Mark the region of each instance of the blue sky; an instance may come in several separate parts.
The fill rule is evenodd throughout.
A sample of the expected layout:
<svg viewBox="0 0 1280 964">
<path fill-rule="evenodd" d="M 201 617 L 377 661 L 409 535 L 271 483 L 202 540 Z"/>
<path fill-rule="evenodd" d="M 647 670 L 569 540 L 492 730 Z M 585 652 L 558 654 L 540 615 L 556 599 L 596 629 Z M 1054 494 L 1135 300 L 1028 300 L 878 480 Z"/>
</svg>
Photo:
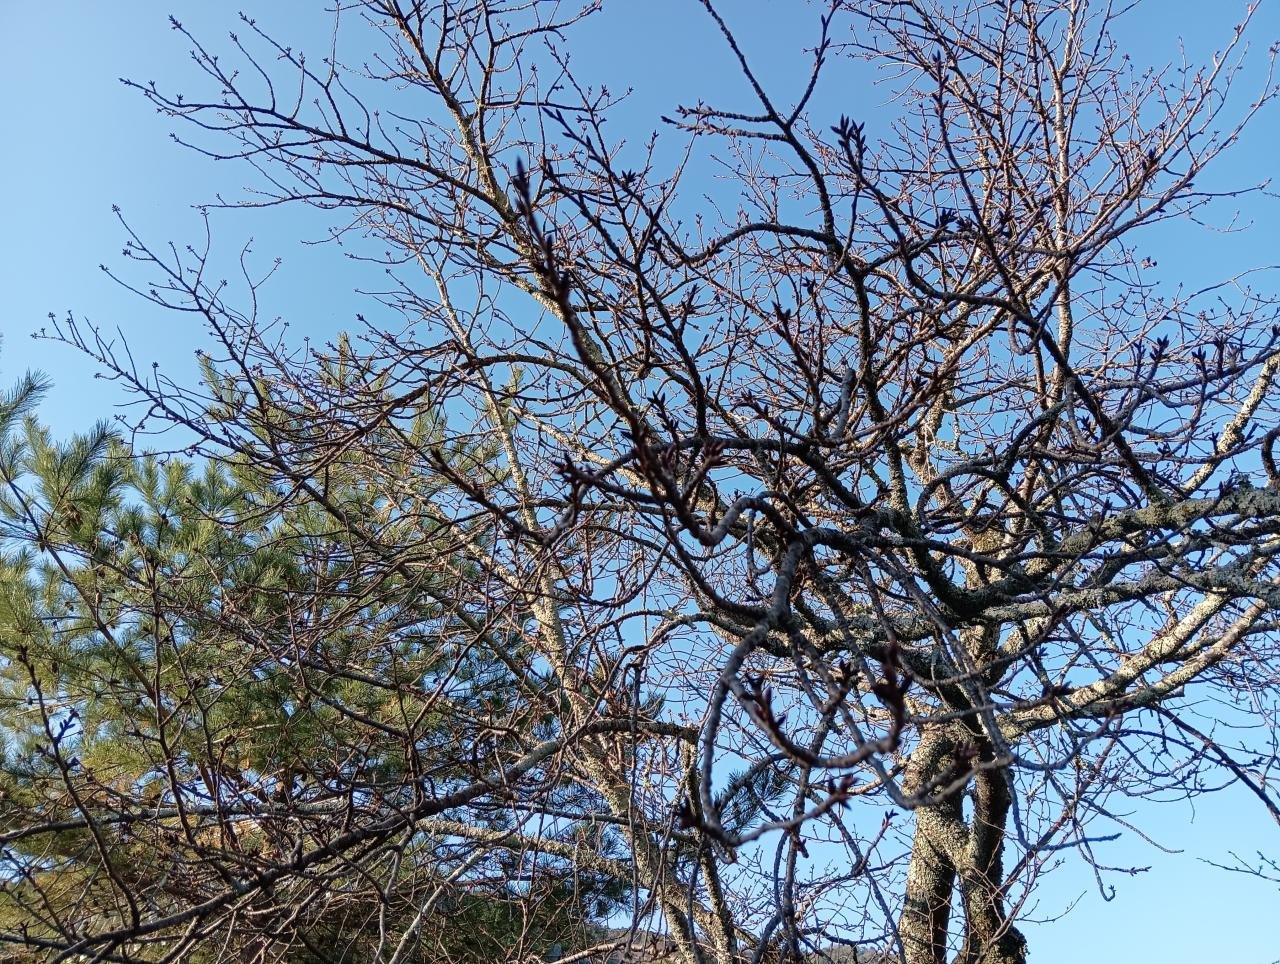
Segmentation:
<svg viewBox="0 0 1280 964">
<path fill-rule="evenodd" d="M 147 241 L 185 244 L 202 238 L 202 220 L 192 205 L 243 185 L 244 171 L 195 157 L 168 140 L 169 125 L 116 78 L 153 79 L 179 89 L 194 79 L 185 41 L 166 24 L 170 11 L 215 45 L 235 26 L 235 7 L 225 4 L 145 0 L 36 2 L 0 0 L 0 73 L 6 148 L 0 152 L 0 181 L 5 187 L 0 255 L 0 381 L 8 385 L 26 368 L 42 368 L 56 383 L 41 415 L 63 434 L 113 414 L 121 396 L 113 385 L 94 378 L 93 366 L 63 346 L 29 339 L 48 315 L 70 312 L 124 333 L 141 367 L 158 362 L 179 381 L 194 371 L 192 352 L 204 334 L 187 320 L 160 313 L 110 282 L 97 265 L 120 266 L 124 233 L 110 209 L 115 203 Z M 1035 964 L 1082 961 L 1199 961 L 1268 962 L 1280 959 L 1280 927 L 1273 921 L 1278 888 L 1208 867 L 1196 858 L 1280 851 L 1280 831 L 1245 793 L 1230 791 L 1189 804 L 1146 807 L 1133 818 L 1161 843 L 1183 853 L 1168 856 L 1132 836 L 1098 852 L 1112 866 L 1152 866 L 1144 875 L 1110 874 L 1117 899 L 1104 903 L 1089 873 L 1070 861 L 1041 891 L 1041 915 L 1054 916 L 1079 895 L 1080 904 L 1068 918 L 1050 925 L 1027 924 Z M 739 89 L 727 71 L 713 31 L 693 0 L 614 0 L 576 57 L 583 71 L 618 88 L 634 84 L 635 92 L 614 123 L 640 141 L 676 103 L 680 93 L 695 89 L 712 101 Z M 321 235 L 314 217 L 280 210 L 264 213 L 214 213 L 215 246 L 224 263 L 250 241 L 263 267 L 279 255 L 285 264 L 267 294 L 267 313 L 285 315 L 298 333 L 327 338 L 370 307 L 352 294 L 361 272 L 326 247 L 301 243 Z M 1205 56 L 1229 36 L 1229 15 L 1243 3 L 1154 0 L 1129 22 L 1123 39 L 1135 60 L 1160 63 L 1178 59 L 1183 38 L 1191 56 Z M 1158 251 L 1171 279 L 1213 278 L 1241 265 L 1280 260 L 1280 204 L 1261 197 L 1249 203 L 1252 231 L 1184 244 L 1182 230 L 1170 231 Z M 774 44 L 798 48 L 814 37 L 817 8 L 798 2 L 743 1 L 723 4 L 763 74 L 786 90 L 796 82 L 791 64 L 767 53 Z M 1220 184 L 1255 182 L 1275 171 L 1280 115 L 1272 109 L 1219 171 Z M 294 16 L 304 5 L 245 1 L 264 24 L 300 46 L 316 42 L 324 18 Z M 1260 52 L 1280 37 L 1280 3 L 1268 0 L 1254 20 L 1254 47 Z"/>
</svg>

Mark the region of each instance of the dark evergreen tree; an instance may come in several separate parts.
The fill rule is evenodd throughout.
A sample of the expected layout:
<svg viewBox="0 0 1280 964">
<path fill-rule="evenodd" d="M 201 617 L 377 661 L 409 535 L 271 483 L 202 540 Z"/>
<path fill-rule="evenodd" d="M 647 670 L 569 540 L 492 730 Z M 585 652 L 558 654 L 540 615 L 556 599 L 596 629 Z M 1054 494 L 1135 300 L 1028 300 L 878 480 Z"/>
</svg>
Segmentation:
<svg viewBox="0 0 1280 964">
<path fill-rule="evenodd" d="M 28 377 L 0 404 L 0 735 L 0 837 L 5 845 L 0 934 L 34 951 L 89 949 L 108 958 L 213 958 L 227 951 L 267 959 L 368 961 L 388 930 L 398 935 L 400 960 L 489 961 L 581 945 L 623 886 L 616 861 L 602 874 L 568 860 L 580 850 L 604 854 L 607 837 L 550 827 L 543 848 L 500 806 L 508 789 L 475 785 L 498 761 L 527 753 L 530 739 L 556 740 L 555 720 L 541 720 L 519 691 L 530 655 L 520 638 L 520 602 L 486 581 L 472 557 L 491 543 L 483 519 L 445 523 L 439 481 L 428 471 L 390 472 L 376 488 L 338 459 L 316 471 L 314 498 L 285 497 L 260 468 L 243 459 L 203 464 L 131 451 L 103 425 L 59 445 L 34 417 L 41 383 Z M 463 444 L 441 454 L 455 468 L 478 472 L 493 463 L 490 447 Z M 379 531 L 387 552 L 373 554 L 333 519 L 332 512 Z M 423 406 L 409 413 L 402 430 L 424 440 L 436 430 L 433 414 Z M 445 821 L 414 818 L 451 793 L 464 796 Z M 554 785 L 556 773 L 534 764 L 521 779 Z M 220 899 L 227 906 L 212 929 L 197 913 Z M 478 628 L 501 641 L 501 660 L 476 641 Z M 347 376 L 339 363 L 329 370 L 336 389 Z"/>
</svg>

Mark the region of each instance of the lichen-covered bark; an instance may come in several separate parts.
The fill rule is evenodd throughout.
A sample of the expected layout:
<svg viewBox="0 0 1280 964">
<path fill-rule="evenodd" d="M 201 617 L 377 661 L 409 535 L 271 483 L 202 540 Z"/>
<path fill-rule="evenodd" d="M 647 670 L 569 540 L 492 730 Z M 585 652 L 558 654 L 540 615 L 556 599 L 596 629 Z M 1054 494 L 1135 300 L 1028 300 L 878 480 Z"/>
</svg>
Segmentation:
<svg viewBox="0 0 1280 964">
<path fill-rule="evenodd" d="M 950 910 L 956 870 L 952 856 L 954 846 L 950 837 L 961 818 L 959 797 L 955 796 L 934 806 L 916 808 L 916 824 L 906 886 L 905 902 L 899 928 L 908 964 L 945 964 Z M 912 794 L 925 786 L 954 753 L 955 743 L 945 731 L 926 729 L 910 759 L 903 789 Z"/>
<path fill-rule="evenodd" d="M 980 769 L 973 780 L 973 820 L 965 822 L 961 791 L 915 811 L 915 828 L 903 911 L 899 928 L 908 964 L 946 964 L 952 919 L 951 908 L 954 892 L 959 889 L 963 931 L 957 937 L 961 946 L 953 964 L 1025 964 L 1027 944 L 1008 918 L 1002 888 L 1005 827 L 1011 802 L 1003 773 L 993 768 Z M 918 792 L 953 767 L 959 742 L 974 735 L 961 732 L 926 729 L 909 762 L 906 781 L 907 792 Z M 980 750 L 979 764 L 989 765 L 992 758 L 988 748 Z"/>
<path fill-rule="evenodd" d="M 960 886 L 965 915 L 965 934 L 963 946 L 954 964 L 1023 964 L 1026 956 L 1026 941 L 1007 916 L 1003 890 L 1003 849 L 1006 823 L 1011 802 L 1005 775 L 999 770 L 985 769 L 976 774 L 974 790 L 974 814 L 968 830 L 968 844 L 964 858 L 959 864 Z"/>
</svg>

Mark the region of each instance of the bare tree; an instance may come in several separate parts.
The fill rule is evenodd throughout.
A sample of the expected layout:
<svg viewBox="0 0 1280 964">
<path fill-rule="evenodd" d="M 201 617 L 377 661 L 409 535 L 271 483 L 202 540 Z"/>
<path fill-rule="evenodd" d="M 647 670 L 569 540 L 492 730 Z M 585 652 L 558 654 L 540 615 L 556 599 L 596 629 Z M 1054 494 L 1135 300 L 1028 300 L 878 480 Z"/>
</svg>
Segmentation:
<svg viewBox="0 0 1280 964">
<path fill-rule="evenodd" d="M 207 94 L 138 87 L 197 151 L 256 169 L 249 205 L 308 204 L 333 213 L 335 235 L 389 278 L 349 341 L 323 349 L 293 347 L 205 272 L 206 259 L 129 243 L 143 297 L 205 320 L 212 333 L 203 388 L 158 381 L 94 330 L 68 318 L 57 332 L 99 359 L 163 420 L 194 436 L 196 452 L 255 474 L 265 504 L 225 523 L 304 512 L 339 534 L 362 579 L 333 576 L 308 597 L 350 596 L 323 633 L 362 627 L 381 588 L 432 594 L 450 624 L 440 652 L 474 652 L 507 670 L 491 709 L 467 689 L 467 724 L 442 744 L 419 725 L 380 718 L 343 691 L 323 691 L 339 723 L 413 762 L 394 772 L 295 772 L 269 813 L 295 848 L 287 859 L 202 842 L 200 889 L 153 904 L 104 857 L 95 883 L 130 912 L 90 926 L 70 912 L 47 915 L 41 948 L 127 958 L 142 937 L 176 955 L 234 936 L 262 960 L 320 952 L 303 923 L 359 903 L 370 960 L 432 959 L 417 936 L 443 913 L 436 890 L 401 885 L 392 869 L 406 849 L 466 846 L 475 857 L 447 863 L 450 886 L 478 892 L 502 853 L 513 878 L 548 861 L 613 881 L 621 930 L 582 930 L 578 960 L 664 932 L 672 960 L 800 960 L 844 945 L 914 964 L 1023 962 L 1027 944 L 1015 924 L 1042 869 L 1065 850 L 1096 866 L 1094 846 L 1117 826 L 1116 802 L 1242 783 L 1275 818 L 1280 478 L 1274 463 L 1280 354 L 1276 301 L 1238 276 L 1194 293 L 1162 282 L 1143 244 L 1163 222 L 1197 217 L 1216 197 L 1202 176 L 1277 93 L 1269 76 L 1234 115 L 1226 107 L 1243 53 L 1247 16 L 1208 65 L 1142 73 L 1115 46 L 1115 9 L 1078 0 L 831 2 L 815 14 L 811 70 L 796 102 L 773 96 L 735 37 L 729 6 L 689 2 L 720 33 L 753 106 L 728 111 L 695 98 L 643 146 L 614 140 L 606 121 L 618 98 L 571 73 L 566 51 L 595 7 L 532 0 L 370 1 L 341 5 L 333 50 L 307 56 L 247 22 L 222 57 L 189 35 Z M 61 824 L 37 808 L 17 834 L 44 840 L 73 823 L 101 837 L 116 812 L 158 827 L 178 812 L 197 829 L 262 818 L 257 802 L 174 776 L 150 811 L 124 787 L 109 799 L 75 798 Z M 821 116 L 812 103 L 867 64 L 879 68 L 897 116 L 879 137 L 858 117 Z M 358 648 L 313 671 L 358 677 L 430 715 L 431 701 L 463 679 L 460 661 L 443 682 L 370 672 Z M 267 666 L 298 658 L 240 626 L 236 639 Z M 413 652 L 436 644 L 410 619 L 377 632 Z M 442 570 L 484 588 L 486 603 L 436 586 Z M 727 175 L 717 196 L 696 173 L 716 163 Z M 1243 720 L 1252 728 L 1227 740 L 1220 724 Z M 244 778 L 278 787 L 278 771 Z"/>
</svg>

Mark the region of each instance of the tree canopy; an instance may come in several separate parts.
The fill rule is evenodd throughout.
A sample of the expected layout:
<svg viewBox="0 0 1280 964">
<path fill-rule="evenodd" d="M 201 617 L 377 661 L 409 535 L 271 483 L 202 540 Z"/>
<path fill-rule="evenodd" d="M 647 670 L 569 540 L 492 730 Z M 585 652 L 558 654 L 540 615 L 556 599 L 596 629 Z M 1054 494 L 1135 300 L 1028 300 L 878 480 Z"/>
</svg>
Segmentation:
<svg viewBox="0 0 1280 964">
<path fill-rule="evenodd" d="M 246 206 L 308 205 L 330 216 L 334 240 L 371 267 L 369 309 L 332 345 L 295 345 L 257 309 L 263 278 L 246 267 L 244 291 L 214 279 L 207 252 L 150 244 L 130 228 L 122 280 L 146 299 L 207 326 L 200 384 L 178 385 L 136 368 L 126 349 L 78 320 L 55 321 L 54 336 L 90 354 L 181 441 L 182 453 L 141 453 L 102 428 L 59 446 L 27 415 L 39 386 L 23 384 L 2 408 L 4 753 L 0 940 L 54 957 L 369 961 L 595 959 L 632 952 L 690 962 L 886 959 L 912 964 L 1022 964 L 1029 952 L 1019 925 L 1039 879 L 1062 854 L 1107 871 L 1095 848 L 1126 824 L 1121 806 L 1241 784 L 1274 819 L 1280 636 L 1279 320 L 1275 298 L 1240 272 L 1203 291 L 1161 277 L 1148 239 L 1237 200 L 1204 186 L 1205 174 L 1277 94 L 1269 75 L 1243 102 L 1233 96 L 1248 18 L 1204 67 L 1142 73 L 1116 45 L 1116 9 L 1079 0 L 811 3 L 815 41 L 798 94 L 773 94 L 738 40 L 730 6 L 698 1 L 738 68 L 742 100 L 718 106 L 696 92 L 639 145 L 606 124 L 622 97 L 574 73 L 568 53 L 599 5 L 529 0 L 341 5 L 331 50 L 301 51 L 248 19 L 220 51 L 173 22 L 195 51 L 196 87 L 134 84 L 196 152 L 246 166 Z M 893 124 L 819 112 L 822 90 L 877 67 Z"/>
</svg>

